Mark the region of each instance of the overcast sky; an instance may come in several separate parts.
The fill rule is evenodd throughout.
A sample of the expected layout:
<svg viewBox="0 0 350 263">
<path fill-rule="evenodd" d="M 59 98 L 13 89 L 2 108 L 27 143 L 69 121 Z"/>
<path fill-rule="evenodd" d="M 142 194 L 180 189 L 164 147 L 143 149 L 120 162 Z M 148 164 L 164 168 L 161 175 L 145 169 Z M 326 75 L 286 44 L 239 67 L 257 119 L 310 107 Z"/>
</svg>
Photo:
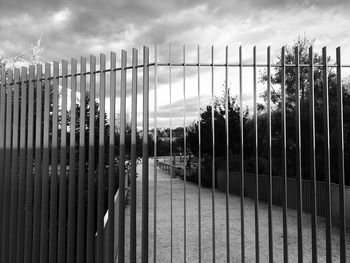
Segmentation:
<svg viewBox="0 0 350 263">
<path fill-rule="evenodd" d="M 137 0 L 101 0 L 97 1 L 81 0 L 67 1 L 45 0 L 34 1 L 12 0 L 1 0 L 0 5 L 0 53 L 10 56 L 26 50 L 43 34 L 43 45 L 46 49 L 43 53 L 43 59 L 48 61 L 93 54 L 137 46 L 159 44 L 171 44 L 229 45 L 255 45 L 264 47 L 268 45 L 279 46 L 290 43 L 300 35 L 306 34 L 310 37 L 315 38 L 320 45 L 348 45 L 350 40 L 350 0 L 249 0 L 245 1 L 229 0 L 202 1 L 194 0 L 188 1 L 184 0 L 174 1 L 155 0 L 151 1 Z"/>
<path fill-rule="evenodd" d="M 259 59 L 265 59 L 267 46 L 272 45 L 274 54 L 278 54 L 280 46 L 287 44 L 291 44 L 300 36 L 306 35 L 316 40 L 316 48 L 329 45 L 331 55 L 335 54 L 334 47 L 343 46 L 344 62 L 350 62 L 350 0 L 344 0 L 234 0 L 209 0 L 205 1 L 191 0 L 166 1 L 162 0 L 145 1 L 141 0 L 101 0 L 97 1 L 85 0 L 64 1 L 48 0 L 28 1 L 18 0 L 0 0 L 0 54 L 12 56 L 22 53 L 27 53 L 33 43 L 42 35 L 42 45 L 44 49 L 42 53 L 42 61 L 49 61 L 76 58 L 93 54 L 97 55 L 101 52 L 108 54 L 112 50 L 119 54 L 120 50 L 156 44 L 161 48 L 172 44 L 180 46 L 184 44 L 194 47 L 198 44 L 205 48 L 214 45 L 222 48 L 219 55 L 223 56 L 224 46 L 228 44 L 237 52 L 238 45 L 243 45 L 250 53 L 252 46 L 257 45 Z M 222 83 L 224 79 L 218 79 L 218 83 Z M 205 54 L 209 57 L 209 49 Z"/>
</svg>

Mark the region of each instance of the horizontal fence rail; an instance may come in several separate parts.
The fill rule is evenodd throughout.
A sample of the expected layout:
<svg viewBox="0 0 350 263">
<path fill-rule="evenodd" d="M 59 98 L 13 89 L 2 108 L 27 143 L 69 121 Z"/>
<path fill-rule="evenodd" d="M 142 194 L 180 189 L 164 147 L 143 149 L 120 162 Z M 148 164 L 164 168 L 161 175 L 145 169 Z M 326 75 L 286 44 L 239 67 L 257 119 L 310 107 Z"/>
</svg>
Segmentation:
<svg viewBox="0 0 350 263">
<path fill-rule="evenodd" d="M 257 63 L 256 46 L 252 51 L 253 63 L 244 63 L 243 47 L 238 48 L 239 63 L 230 63 L 231 49 L 227 46 L 224 51 L 224 63 L 215 63 L 217 54 L 212 45 L 209 61 L 205 63 L 199 45 L 195 51 L 196 63 L 189 63 L 190 51 L 183 45 L 180 57 L 173 57 L 173 47 L 169 46 L 166 61 L 162 61 L 161 52 L 155 47 L 152 62 L 148 46 L 140 52 L 132 48 L 130 59 L 124 49 L 119 56 L 112 51 L 108 60 L 105 54 L 55 63 L 3 70 L 0 74 L 0 263 L 15 262 L 150 262 L 242 262 L 347 261 L 347 231 L 350 215 L 348 166 L 350 123 L 350 84 L 343 77 L 350 66 L 342 63 L 341 48 L 336 48 L 335 64 L 329 57 L 325 47 L 319 55 L 310 47 L 282 48 L 277 60 L 272 59 L 270 46 L 266 51 L 266 63 Z M 217 82 L 221 77 L 223 82 L 222 97 L 218 95 Z M 310 246 L 303 239 L 310 228 Z M 249 91 L 253 102 L 246 102 Z M 164 235 L 169 247 L 163 245 Z M 290 243 L 290 237 L 295 237 L 295 242 Z M 319 240 L 325 236 L 325 245 Z"/>
</svg>

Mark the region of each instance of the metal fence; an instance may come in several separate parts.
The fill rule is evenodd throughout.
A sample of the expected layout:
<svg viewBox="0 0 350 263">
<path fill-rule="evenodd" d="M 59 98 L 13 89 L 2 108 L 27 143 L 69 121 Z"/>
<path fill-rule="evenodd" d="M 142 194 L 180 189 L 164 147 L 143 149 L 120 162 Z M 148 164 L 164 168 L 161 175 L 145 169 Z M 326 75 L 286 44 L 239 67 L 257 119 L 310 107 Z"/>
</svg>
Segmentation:
<svg viewBox="0 0 350 263">
<path fill-rule="evenodd" d="M 150 68 L 154 69 L 154 169 L 153 260 L 157 261 L 157 160 L 157 102 L 158 72 L 159 68 L 167 68 L 169 75 L 169 89 L 172 89 L 172 71 L 175 66 L 182 69 L 183 104 L 184 158 L 188 155 L 187 149 L 186 100 L 186 71 L 190 68 L 196 69 L 198 77 L 198 120 L 200 124 L 201 72 L 202 68 L 210 68 L 211 88 L 212 210 L 215 211 L 216 180 L 214 89 L 214 68 L 225 69 L 225 106 L 229 109 L 228 68 L 237 68 L 239 73 L 239 132 L 240 166 L 241 260 L 245 263 L 245 194 L 243 103 L 243 68 L 248 67 L 253 71 L 253 94 L 255 209 L 255 259 L 259 263 L 259 219 L 258 144 L 257 71 L 259 67 L 267 69 L 267 84 L 268 148 L 268 219 L 269 261 L 273 263 L 272 186 L 271 106 L 271 67 L 282 68 L 281 89 L 282 168 L 281 172 L 283 193 L 283 249 L 284 261 L 303 261 L 302 187 L 300 93 L 300 68 L 309 67 L 310 95 L 310 135 L 312 143 L 310 148 L 311 172 L 312 260 L 317 263 L 317 201 L 316 182 L 314 68 L 321 68 L 323 73 L 324 161 L 326 213 L 326 237 L 327 263 L 332 261 L 332 240 L 330 159 L 328 77 L 329 68 L 336 67 L 337 81 L 337 134 L 339 191 L 340 253 L 341 262 L 346 262 L 346 248 L 343 110 L 343 88 L 341 83 L 342 69 L 350 66 L 341 64 L 340 48 L 337 48 L 336 64 L 328 65 L 326 48 L 322 49 L 323 63 L 319 64 L 314 63 L 313 47 L 309 51 L 309 63 L 301 64 L 299 57 L 299 48 L 295 48 L 295 60 L 294 64 L 286 63 L 284 46 L 281 51 L 281 63 L 272 64 L 270 48 L 267 49 L 267 61 L 263 64 L 256 64 L 256 47 L 253 48 L 253 64 L 243 64 L 241 46 L 239 50 L 239 64 L 228 63 L 228 46 L 225 51 L 225 64 L 214 64 L 214 48 L 211 49 L 211 63 L 201 63 L 199 46 L 196 63 L 186 63 L 186 49 L 184 49 L 181 63 L 173 63 L 169 46 L 169 61 L 160 63 L 155 49 L 154 63 L 149 61 L 149 48 L 143 47 L 143 64 L 138 64 L 138 50 L 132 49 L 132 64 L 128 65 L 126 51 L 121 52 L 121 66 L 116 66 L 116 54 L 112 52 L 110 56 L 110 67 L 106 69 L 106 56 L 101 54 L 98 70 L 95 56 L 91 56 L 89 61 L 90 71 L 86 70 L 87 60 L 81 57 L 79 73 L 76 61 L 49 64 L 41 65 L 1 72 L 0 95 L 0 226 L 0 248 L 1 262 L 115 262 L 124 262 L 126 253 L 130 254 L 130 262 L 136 262 L 136 238 L 141 238 L 142 262 L 148 262 L 149 252 L 149 139 L 148 134 L 150 117 L 149 100 Z M 298 259 L 288 257 L 287 201 L 286 96 L 286 70 L 289 66 L 295 69 L 296 96 L 295 100 L 297 161 L 296 166 L 298 230 Z M 127 71 L 132 71 L 131 91 L 131 126 L 130 227 L 130 250 L 125 252 L 125 187 L 118 187 L 118 210 L 114 212 L 117 174 L 120 186 L 126 184 L 125 173 L 126 151 L 126 120 Z M 136 231 L 136 178 L 137 96 L 138 74 L 143 77 L 142 166 L 142 236 L 138 237 Z M 229 111 L 225 110 L 226 155 L 226 261 L 231 262 L 230 248 L 229 187 L 230 183 L 229 134 Z M 199 164 L 198 176 L 198 259 L 202 261 L 201 215 L 206 212 L 201 211 L 201 176 L 203 172 Z M 186 236 L 187 230 L 186 169 L 184 169 L 183 181 L 184 209 L 184 258 L 186 262 L 187 250 Z M 170 202 L 170 227 L 171 252 L 168 257 L 173 262 L 172 189 L 169 194 Z M 212 242 L 213 262 L 216 262 L 215 225 L 215 213 L 212 213 Z M 120 91 L 120 123 L 116 128 L 116 91 Z M 201 161 L 201 147 L 205 142 L 201 141 L 201 124 L 198 128 L 198 157 Z M 173 141 L 172 126 L 172 103 L 170 94 L 170 141 Z M 104 211 L 108 211 L 108 231 L 104 231 Z M 109 100 L 109 115 L 105 115 L 106 97 L 113 98 Z M 116 153 L 116 132 L 119 136 L 119 149 Z M 116 73 L 120 74 L 120 84 L 116 80 Z M 174 150 L 170 143 L 170 156 Z M 170 187 L 173 178 L 169 177 Z M 118 229 L 116 237 L 114 228 Z"/>
</svg>

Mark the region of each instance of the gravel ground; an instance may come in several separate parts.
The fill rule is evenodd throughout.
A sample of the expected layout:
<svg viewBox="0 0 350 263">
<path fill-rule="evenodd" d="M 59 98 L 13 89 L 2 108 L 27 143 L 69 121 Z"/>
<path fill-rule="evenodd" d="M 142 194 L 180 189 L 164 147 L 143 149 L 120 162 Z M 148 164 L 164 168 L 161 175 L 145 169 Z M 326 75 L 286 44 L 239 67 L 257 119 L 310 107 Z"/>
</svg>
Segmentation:
<svg viewBox="0 0 350 263">
<path fill-rule="evenodd" d="M 157 240 L 156 261 L 161 263 L 170 262 L 171 249 L 170 198 L 170 176 L 157 168 L 157 213 L 156 228 Z M 198 262 L 199 253 L 198 236 L 198 186 L 191 183 L 186 183 L 186 262 Z M 173 177 L 173 262 L 184 262 L 184 181 Z M 201 188 L 201 252 L 202 262 L 213 262 L 212 190 L 207 188 Z M 226 198 L 225 193 L 215 191 L 215 254 L 216 262 L 227 262 L 226 223 Z M 230 262 L 241 262 L 241 220 L 240 197 L 235 195 L 229 195 L 229 212 Z M 254 200 L 246 198 L 244 204 L 245 244 L 245 254 L 246 262 L 255 262 L 255 229 Z M 273 206 L 272 216 L 273 220 L 273 230 L 274 262 L 283 262 L 283 241 L 282 218 L 282 207 Z M 260 262 L 268 262 L 267 203 L 260 202 L 259 207 Z M 151 158 L 149 168 L 149 175 L 150 179 L 149 186 L 149 258 L 152 263 L 154 256 L 153 252 L 154 244 L 154 175 L 153 162 Z M 288 210 L 288 224 L 289 262 L 297 262 L 297 214 L 295 210 Z M 141 165 L 138 169 L 137 192 L 137 261 L 141 263 L 141 192 L 142 176 Z M 303 214 L 303 244 L 304 262 L 311 262 L 311 214 Z M 318 262 L 326 262 L 325 235 L 325 219 L 319 216 L 317 220 L 318 226 L 317 238 L 318 252 Z M 338 227 L 333 227 L 332 244 L 333 262 L 339 262 L 339 231 Z M 129 229 L 127 226 L 126 237 L 126 252 L 129 252 Z M 347 237 L 347 255 L 350 256 L 350 231 Z M 126 226 L 129 225 L 130 210 L 128 205 L 126 211 Z"/>
</svg>

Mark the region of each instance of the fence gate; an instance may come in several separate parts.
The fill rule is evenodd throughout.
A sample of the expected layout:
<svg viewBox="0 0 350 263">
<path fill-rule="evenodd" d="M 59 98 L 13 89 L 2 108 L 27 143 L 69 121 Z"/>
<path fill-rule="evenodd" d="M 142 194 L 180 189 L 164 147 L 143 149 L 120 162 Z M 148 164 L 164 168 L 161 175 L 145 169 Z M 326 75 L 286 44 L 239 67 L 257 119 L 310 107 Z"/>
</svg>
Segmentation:
<svg viewBox="0 0 350 263">
<path fill-rule="evenodd" d="M 202 61 L 199 46 L 191 55 L 195 61 L 187 61 L 185 46 L 181 50 L 181 57 L 172 58 L 171 46 L 163 54 L 154 49 L 154 60 L 150 62 L 149 47 L 143 47 L 141 64 L 137 49 L 133 49 L 130 58 L 124 50 L 120 58 L 112 51 L 108 62 L 102 53 L 97 64 L 96 56 L 49 64 L 10 69 L 1 72 L 0 95 L 0 262 L 34 263 L 79 262 L 240 262 L 337 261 L 346 262 L 346 233 L 344 144 L 343 95 L 348 93 L 342 85 L 342 69 L 350 66 L 341 64 L 340 48 L 337 49 L 336 64 L 331 64 L 324 47 L 320 57 L 315 54 L 312 47 L 307 51 L 297 47 L 292 51 L 282 48 L 278 62 L 272 64 L 270 47 L 266 53 L 266 63 L 258 64 L 256 47 L 252 51 L 252 63 L 246 63 L 239 47 L 237 63 L 230 63 L 229 48 L 224 49 L 223 63 L 216 63 L 213 46 L 209 52 L 209 61 Z M 316 145 L 318 136 L 322 136 L 322 164 L 323 184 L 319 183 Z M 330 160 L 333 147 L 336 153 L 336 174 L 338 185 L 331 185 L 332 164 Z M 251 101 L 246 111 L 244 102 L 246 89 L 251 89 Z M 221 78 L 223 97 L 218 98 L 216 78 Z M 259 88 L 264 89 L 266 105 L 261 107 Z M 308 145 L 303 144 L 303 129 L 307 129 L 309 140 Z M 292 136 L 294 152 L 287 147 Z M 158 61 L 158 54 L 167 57 L 166 61 Z M 334 146 L 330 142 L 333 129 L 335 133 Z M 321 131 L 317 131 L 317 122 L 322 119 Z M 307 172 L 303 161 L 304 157 L 308 159 Z M 339 224 L 331 225 L 334 215 Z M 337 203 L 337 214 L 332 206 L 333 202 Z M 279 201 L 273 194 L 279 191 Z M 279 179 L 279 190 L 274 187 Z"/>
</svg>

